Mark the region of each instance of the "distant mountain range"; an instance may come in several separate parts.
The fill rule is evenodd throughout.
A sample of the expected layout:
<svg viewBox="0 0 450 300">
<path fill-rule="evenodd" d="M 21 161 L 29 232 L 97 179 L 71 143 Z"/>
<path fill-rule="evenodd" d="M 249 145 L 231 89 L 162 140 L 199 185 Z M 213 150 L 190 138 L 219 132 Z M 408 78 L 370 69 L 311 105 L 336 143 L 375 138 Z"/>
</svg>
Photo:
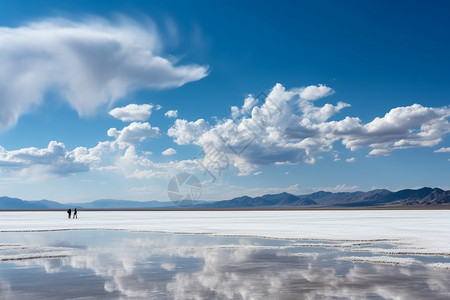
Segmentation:
<svg viewBox="0 0 450 300">
<path fill-rule="evenodd" d="M 145 202 L 124 200 L 106 199 L 96 200 L 91 202 L 81 203 L 70 203 L 64 204 L 54 201 L 45 200 L 31 201 L 22 200 L 17 198 L 0 197 L 0 210 L 9 210 L 48 209 L 66 209 L 70 208 L 87 209 L 139 209 L 169 207 L 174 207 L 170 202 L 148 201 Z"/>
<path fill-rule="evenodd" d="M 430 188 L 426 187 L 419 189 L 408 189 L 392 192 L 388 190 L 382 189 L 373 190 L 368 192 L 346 192 L 334 193 L 322 191 L 310 194 L 302 195 L 295 195 L 287 193 L 269 194 L 257 197 L 242 196 L 228 200 L 211 202 L 203 201 L 199 201 L 191 208 L 198 209 L 240 209 L 265 208 L 269 209 L 292 208 L 362 207 L 390 207 L 413 206 L 443 206 L 447 205 L 450 209 L 450 191 L 445 191 L 438 188 Z M 16 198 L 0 197 L 0 210 L 20 210 L 43 209 L 65 209 L 69 208 L 88 209 L 171 209 L 178 208 L 170 202 L 150 201 L 144 202 L 123 200 L 105 199 L 82 203 L 73 203 L 63 204 L 58 202 L 46 200 L 32 201 L 27 201 Z"/>
<path fill-rule="evenodd" d="M 295 195 L 287 193 L 274 194 L 270 194 L 254 198 L 246 196 L 238 197 L 231 200 L 220 201 L 201 204 L 196 205 L 197 208 L 221 208 L 225 209 L 238 208 L 309 208 L 332 207 L 359 207 L 382 206 L 412 206 L 449 205 L 450 209 L 450 191 L 445 191 L 438 188 L 422 188 L 417 190 L 407 189 L 396 192 L 392 192 L 384 189 L 379 189 L 367 192 L 346 192 L 334 193 L 322 191 L 305 195 Z"/>
</svg>

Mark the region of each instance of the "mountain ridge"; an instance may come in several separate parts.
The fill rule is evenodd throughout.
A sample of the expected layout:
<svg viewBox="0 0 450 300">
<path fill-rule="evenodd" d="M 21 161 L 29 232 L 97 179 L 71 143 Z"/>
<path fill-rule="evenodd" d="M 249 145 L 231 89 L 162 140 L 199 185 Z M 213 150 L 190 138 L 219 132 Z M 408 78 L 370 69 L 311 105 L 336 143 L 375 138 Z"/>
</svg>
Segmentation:
<svg viewBox="0 0 450 300">
<path fill-rule="evenodd" d="M 285 192 L 274 194 L 266 194 L 258 197 L 242 196 L 231 199 L 211 202 L 205 201 L 199 201 L 193 206 L 188 208 L 199 209 L 232 209 L 271 208 L 275 209 L 282 208 L 339 208 L 372 207 L 435 206 L 450 206 L 450 190 L 445 191 L 439 188 L 424 187 L 419 189 L 406 189 L 395 192 L 384 189 L 378 189 L 366 192 L 359 191 L 353 192 L 340 192 L 336 193 L 320 191 L 309 194 L 300 195 L 296 195 Z M 0 198 L 0 210 L 38 210 L 75 208 L 82 209 L 169 209 L 178 208 L 170 202 L 163 202 L 154 200 L 142 202 L 138 201 L 110 199 L 101 199 L 83 203 L 60 203 L 55 201 L 45 200 L 30 201 L 4 196 Z"/>
</svg>

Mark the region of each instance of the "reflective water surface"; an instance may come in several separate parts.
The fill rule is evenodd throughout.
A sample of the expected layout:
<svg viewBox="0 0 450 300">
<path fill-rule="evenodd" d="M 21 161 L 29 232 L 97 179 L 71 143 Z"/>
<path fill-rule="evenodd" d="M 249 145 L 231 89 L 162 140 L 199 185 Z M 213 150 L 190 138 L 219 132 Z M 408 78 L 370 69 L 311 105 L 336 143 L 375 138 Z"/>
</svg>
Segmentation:
<svg viewBox="0 0 450 300">
<path fill-rule="evenodd" d="M 71 231 L 0 233 L 0 299 L 7 299 L 322 299 L 450 299 L 450 271 L 444 267 L 450 264 L 450 257 L 416 256 L 375 256 L 363 249 L 380 247 L 379 243 L 370 243 L 338 245 L 332 242 L 264 239 L 237 237 L 215 237 L 204 235 L 162 234 L 116 231 Z M 433 263 L 444 268 L 432 268 Z"/>
</svg>

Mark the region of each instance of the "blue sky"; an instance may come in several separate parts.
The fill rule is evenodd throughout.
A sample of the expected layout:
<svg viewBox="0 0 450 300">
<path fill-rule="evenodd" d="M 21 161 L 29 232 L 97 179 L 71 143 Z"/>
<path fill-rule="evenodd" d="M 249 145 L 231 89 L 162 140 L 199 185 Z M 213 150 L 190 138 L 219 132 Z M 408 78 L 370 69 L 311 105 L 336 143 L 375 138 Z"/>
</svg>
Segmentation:
<svg viewBox="0 0 450 300">
<path fill-rule="evenodd" d="M 0 194 L 28 199 L 49 199 L 64 202 L 105 198 L 167 201 L 167 184 L 174 175 L 184 171 L 195 175 L 201 180 L 204 200 L 226 199 L 246 194 L 253 196 L 284 191 L 299 194 L 321 190 L 338 191 L 370 190 L 376 188 L 400 189 L 428 186 L 450 189 L 450 106 L 450 64 L 449 3 L 436 1 L 262 1 L 65 1 L 1 1 L 0 7 Z"/>
</svg>

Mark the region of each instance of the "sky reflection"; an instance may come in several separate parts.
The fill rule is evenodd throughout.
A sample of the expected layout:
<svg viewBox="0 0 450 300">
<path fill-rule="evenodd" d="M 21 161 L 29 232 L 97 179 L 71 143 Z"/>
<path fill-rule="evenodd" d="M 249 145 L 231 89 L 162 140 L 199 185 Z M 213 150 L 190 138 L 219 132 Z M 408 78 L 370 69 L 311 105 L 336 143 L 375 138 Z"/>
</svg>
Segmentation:
<svg viewBox="0 0 450 300">
<path fill-rule="evenodd" d="M 0 242 L 0 258 L 13 258 L 16 250 L 16 259 L 0 262 L 0 293 L 3 299 L 34 299 L 38 298 L 55 299 L 65 298 L 102 299 L 261 299 L 295 299 L 299 297 L 306 299 L 328 298 L 371 299 L 375 298 L 388 299 L 444 299 L 450 297 L 450 272 L 445 270 L 435 270 L 419 264 L 399 265 L 349 261 L 339 259 L 355 254 L 345 250 L 304 241 L 284 241 L 249 238 L 214 237 L 198 235 L 181 235 L 138 233 L 114 231 L 76 231 L 70 232 L 16 233 L 2 235 Z M 55 253 L 65 253 L 63 257 L 51 257 Z M 426 261 L 434 261 L 429 256 Z"/>
</svg>

